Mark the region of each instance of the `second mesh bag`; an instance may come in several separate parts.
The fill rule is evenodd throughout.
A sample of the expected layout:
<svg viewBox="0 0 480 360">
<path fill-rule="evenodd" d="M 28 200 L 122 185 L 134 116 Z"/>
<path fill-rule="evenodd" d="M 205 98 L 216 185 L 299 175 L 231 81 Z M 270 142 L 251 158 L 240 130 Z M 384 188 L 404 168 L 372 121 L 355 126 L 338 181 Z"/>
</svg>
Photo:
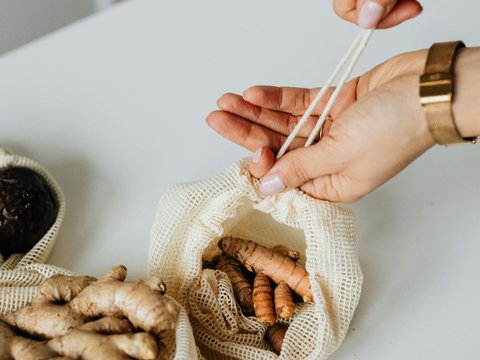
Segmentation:
<svg viewBox="0 0 480 360">
<path fill-rule="evenodd" d="M 15 253 L 4 259 L 0 254 L 0 316 L 24 306 L 32 299 L 36 292 L 39 284 L 49 277 L 56 274 L 72 274 L 72 272 L 45 263 L 54 247 L 65 213 L 65 201 L 63 193 L 59 185 L 45 168 L 31 159 L 12 153 L 6 149 L 0 148 L 0 169 L 6 169 L 12 167 L 17 167 L 30 169 L 40 175 L 49 185 L 58 204 L 58 212 L 55 221 L 44 235 L 31 250 L 24 254 Z"/>
<path fill-rule="evenodd" d="M 169 285 L 169 293 L 183 305 L 189 314 L 196 344 L 206 359 L 325 359 L 339 347 L 346 334 L 361 292 L 362 276 L 355 248 L 356 216 L 352 211 L 334 204 L 314 199 L 298 190 L 292 190 L 270 198 L 263 198 L 257 190 L 257 182 L 248 174 L 248 161 L 244 160 L 236 163 L 218 176 L 205 181 L 175 185 L 166 192 L 160 201 L 153 228 L 149 254 L 149 273 L 163 278 Z M 273 353 L 264 338 L 266 328 L 258 323 L 254 317 L 245 317 L 236 304 L 231 285 L 225 274 L 218 270 L 202 269 L 202 258 L 218 251 L 217 243 L 220 238 L 229 235 L 252 240 L 269 247 L 280 244 L 299 251 L 309 274 L 314 303 L 298 304 L 285 337 L 280 357 Z M 195 343 L 176 345 L 195 347 Z"/>
</svg>

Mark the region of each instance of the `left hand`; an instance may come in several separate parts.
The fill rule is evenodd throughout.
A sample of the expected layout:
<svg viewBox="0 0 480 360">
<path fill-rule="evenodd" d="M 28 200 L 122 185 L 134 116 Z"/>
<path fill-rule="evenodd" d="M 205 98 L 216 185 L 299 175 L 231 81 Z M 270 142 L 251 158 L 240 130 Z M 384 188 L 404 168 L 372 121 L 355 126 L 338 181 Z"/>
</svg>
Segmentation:
<svg viewBox="0 0 480 360">
<path fill-rule="evenodd" d="M 275 187 L 260 187 L 260 191 L 266 195 L 271 195 L 286 188 L 298 187 L 315 198 L 344 202 L 356 201 L 400 171 L 423 152 L 433 145 L 433 141 L 426 127 L 418 99 L 418 75 L 422 72 L 425 61 L 426 51 L 420 51 L 395 57 L 346 85 L 330 114 L 335 120 L 324 128 L 324 136 L 320 142 L 306 149 L 302 147 L 324 105 L 320 104 L 314 112 L 314 116 L 300 133 L 285 156 L 275 163 L 273 151 L 277 152 L 318 89 L 311 90 L 294 88 L 256 87 L 247 90 L 242 96 L 227 93 L 219 99 L 218 104 L 222 110 L 212 112 L 207 118 L 208 124 L 222 135 L 252 151 L 262 148 L 254 154 L 250 167 L 251 174 L 262 179 L 262 184 L 268 183 L 272 174 L 276 174 Z"/>
</svg>

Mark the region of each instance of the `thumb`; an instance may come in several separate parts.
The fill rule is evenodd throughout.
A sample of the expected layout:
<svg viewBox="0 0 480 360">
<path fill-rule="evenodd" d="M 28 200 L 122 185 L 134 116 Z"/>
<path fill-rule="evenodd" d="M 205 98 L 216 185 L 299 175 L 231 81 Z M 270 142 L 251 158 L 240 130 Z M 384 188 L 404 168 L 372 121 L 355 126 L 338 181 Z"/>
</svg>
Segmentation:
<svg viewBox="0 0 480 360">
<path fill-rule="evenodd" d="M 265 196 L 272 196 L 284 190 L 298 187 L 309 181 L 318 177 L 336 172 L 338 167 L 329 155 L 330 151 L 323 141 L 307 148 L 298 148 L 288 153 L 279 159 L 265 176 L 260 183 L 259 188 L 260 193 Z"/>
<path fill-rule="evenodd" d="M 371 29 L 375 28 L 382 19 L 390 13 L 397 3 L 398 0 L 366 0 L 361 7 L 358 16 L 358 24 L 361 28 L 366 29 Z"/>
</svg>

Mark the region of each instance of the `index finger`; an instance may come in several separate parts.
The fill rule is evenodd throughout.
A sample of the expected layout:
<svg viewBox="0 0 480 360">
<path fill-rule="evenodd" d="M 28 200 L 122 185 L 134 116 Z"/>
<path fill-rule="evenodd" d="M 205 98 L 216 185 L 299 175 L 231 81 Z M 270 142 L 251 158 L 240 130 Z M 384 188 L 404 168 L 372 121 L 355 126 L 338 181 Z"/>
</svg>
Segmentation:
<svg viewBox="0 0 480 360">
<path fill-rule="evenodd" d="M 320 88 L 311 89 L 290 87 L 260 86 L 254 86 L 243 92 L 243 98 L 250 103 L 268 109 L 290 113 L 298 116 L 303 115 L 310 104 L 318 93 Z M 351 104 L 356 101 L 358 77 L 345 84 L 336 101 L 330 113 L 335 118 L 340 112 Z M 331 86 L 312 112 L 312 115 L 320 115 L 329 99 L 335 88 Z"/>
<path fill-rule="evenodd" d="M 250 103 L 268 109 L 290 113 L 295 115 L 299 115 L 303 114 L 320 89 L 318 88 L 310 89 L 306 88 L 288 87 L 264 86 L 253 86 L 243 92 L 243 98 Z M 333 87 L 318 105 L 313 114 L 317 114 L 321 112 L 327 100 L 333 91 Z"/>
</svg>

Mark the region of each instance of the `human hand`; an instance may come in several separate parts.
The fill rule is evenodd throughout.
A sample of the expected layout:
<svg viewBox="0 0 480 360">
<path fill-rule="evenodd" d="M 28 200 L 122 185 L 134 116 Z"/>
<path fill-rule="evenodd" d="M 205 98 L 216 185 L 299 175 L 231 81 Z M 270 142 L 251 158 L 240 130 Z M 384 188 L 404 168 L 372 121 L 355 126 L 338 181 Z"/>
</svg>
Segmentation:
<svg viewBox="0 0 480 360">
<path fill-rule="evenodd" d="M 366 29 L 373 28 L 383 29 L 395 26 L 405 21 L 415 17 L 421 13 L 422 7 L 418 1 L 414 0 L 334 0 L 333 4 L 334 10 L 339 17 L 350 22 L 357 24 L 361 27 Z"/>
<path fill-rule="evenodd" d="M 218 105 L 222 110 L 212 112 L 207 118 L 208 124 L 220 134 L 252 151 L 257 149 L 250 164 L 250 171 L 255 177 L 263 178 L 259 190 L 265 195 L 272 195 L 285 189 L 299 187 L 305 192 L 316 198 L 339 202 L 354 202 L 395 175 L 434 144 L 424 119 L 418 96 L 418 76 L 422 72 L 426 56 L 425 50 L 393 58 L 362 76 L 347 83 L 330 114 L 334 121 L 325 125 L 323 140 L 308 148 L 302 147 L 326 101 L 320 104 L 291 146 L 291 151 L 275 162 L 273 151 L 278 150 L 303 113 L 318 89 L 311 90 L 294 88 L 254 87 L 247 90 L 242 96 L 227 94 L 219 98 Z"/>
</svg>

